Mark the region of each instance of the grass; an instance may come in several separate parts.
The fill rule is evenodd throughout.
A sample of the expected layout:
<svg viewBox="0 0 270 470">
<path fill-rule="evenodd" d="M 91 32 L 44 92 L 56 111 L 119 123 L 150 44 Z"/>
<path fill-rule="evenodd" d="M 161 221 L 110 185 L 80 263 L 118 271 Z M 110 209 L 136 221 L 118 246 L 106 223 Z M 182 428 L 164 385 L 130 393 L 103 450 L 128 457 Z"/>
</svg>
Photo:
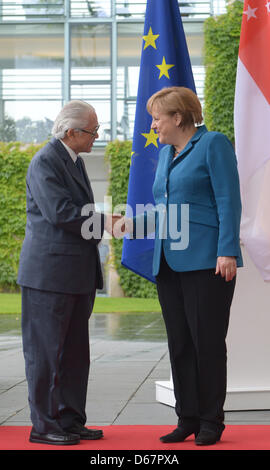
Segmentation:
<svg viewBox="0 0 270 470">
<path fill-rule="evenodd" d="M 160 312 L 160 307 L 158 299 L 127 298 L 126 298 L 97 297 L 96 298 L 93 313 L 126 313 L 139 312 L 143 313 L 150 312 Z M 0 314 L 21 314 L 21 295 L 18 293 L 11 294 L 9 293 L 0 293 Z"/>
</svg>

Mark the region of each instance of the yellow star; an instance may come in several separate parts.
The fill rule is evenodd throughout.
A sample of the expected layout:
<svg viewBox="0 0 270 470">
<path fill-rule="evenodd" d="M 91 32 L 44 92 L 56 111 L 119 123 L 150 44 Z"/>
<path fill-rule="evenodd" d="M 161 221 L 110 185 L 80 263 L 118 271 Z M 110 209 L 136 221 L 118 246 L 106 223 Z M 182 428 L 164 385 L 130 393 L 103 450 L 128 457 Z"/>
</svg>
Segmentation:
<svg viewBox="0 0 270 470">
<path fill-rule="evenodd" d="M 136 152 L 132 151 L 131 152 L 130 158 L 131 157 L 130 163 L 132 164 L 132 157 L 135 153 Z"/>
<path fill-rule="evenodd" d="M 160 71 L 159 80 L 164 74 L 168 79 L 170 78 L 168 72 L 168 70 L 175 66 L 174 64 L 166 64 L 166 61 L 164 55 L 163 57 L 162 64 L 160 65 L 156 65 L 156 66 Z"/>
<path fill-rule="evenodd" d="M 155 42 L 159 36 L 159 34 L 155 35 L 153 34 L 152 29 L 150 26 L 149 31 L 147 36 L 143 36 L 143 38 L 145 41 L 144 50 L 149 46 L 151 46 L 156 49 L 157 48 Z"/>
<path fill-rule="evenodd" d="M 158 136 L 152 128 L 149 133 L 142 133 L 143 136 L 147 139 L 145 145 L 145 147 L 150 146 L 148 145 L 152 144 L 157 147 L 158 147 L 157 141 L 158 137 Z"/>
</svg>

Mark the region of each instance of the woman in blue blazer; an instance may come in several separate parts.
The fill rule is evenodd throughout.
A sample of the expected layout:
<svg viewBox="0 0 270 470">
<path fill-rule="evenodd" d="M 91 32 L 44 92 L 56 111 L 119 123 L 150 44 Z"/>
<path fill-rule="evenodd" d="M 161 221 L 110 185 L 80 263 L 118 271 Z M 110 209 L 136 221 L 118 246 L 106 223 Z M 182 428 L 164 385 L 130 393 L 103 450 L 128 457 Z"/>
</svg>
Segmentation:
<svg viewBox="0 0 270 470">
<path fill-rule="evenodd" d="M 230 308 L 234 292 L 237 267 L 243 265 L 239 240 L 241 205 L 239 183 L 236 158 L 232 145 L 225 135 L 217 132 L 209 132 L 202 122 L 201 105 L 196 95 L 189 89 L 182 87 L 171 87 L 158 92 L 149 99 L 147 108 L 152 117 L 152 128 L 158 133 L 160 144 L 166 144 L 160 152 L 153 189 L 156 206 L 156 233 L 153 266 L 153 272 L 156 277 L 158 294 L 166 327 L 176 402 L 176 413 L 178 417 L 178 427 L 171 433 L 160 438 L 164 442 L 180 442 L 194 433 L 196 445 L 211 445 L 219 440 L 225 427 L 223 406 L 226 394 L 226 336 L 228 327 Z M 140 215 L 134 222 L 141 221 Z"/>
</svg>

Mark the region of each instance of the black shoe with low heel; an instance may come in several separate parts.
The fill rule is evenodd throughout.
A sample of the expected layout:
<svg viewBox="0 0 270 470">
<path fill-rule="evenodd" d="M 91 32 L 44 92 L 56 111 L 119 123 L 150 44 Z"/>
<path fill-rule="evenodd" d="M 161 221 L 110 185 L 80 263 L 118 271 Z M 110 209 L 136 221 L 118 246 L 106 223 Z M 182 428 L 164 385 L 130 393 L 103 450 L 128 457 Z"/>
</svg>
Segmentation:
<svg viewBox="0 0 270 470">
<path fill-rule="evenodd" d="M 222 432 L 216 432 L 212 430 L 204 430 L 202 429 L 196 437 L 195 441 L 196 445 L 203 446 L 212 445 L 219 441 L 221 437 Z"/>
<path fill-rule="evenodd" d="M 160 437 L 160 440 L 164 443 L 182 442 L 188 437 L 193 434 L 194 434 L 196 438 L 198 431 L 198 430 L 184 428 L 182 425 L 182 427 L 178 427 L 168 434 Z"/>
</svg>

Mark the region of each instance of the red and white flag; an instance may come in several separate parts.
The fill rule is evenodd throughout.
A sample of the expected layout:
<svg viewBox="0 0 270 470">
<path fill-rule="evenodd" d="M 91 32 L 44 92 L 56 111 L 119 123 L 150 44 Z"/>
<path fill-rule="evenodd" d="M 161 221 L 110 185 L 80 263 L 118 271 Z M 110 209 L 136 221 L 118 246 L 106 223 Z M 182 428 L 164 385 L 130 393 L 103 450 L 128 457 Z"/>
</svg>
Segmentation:
<svg viewBox="0 0 270 470">
<path fill-rule="evenodd" d="M 241 239 L 250 257 L 260 272 L 265 281 L 270 281 L 270 0 L 245 0 L 244 3 L 236 81 L 234 119 L 236 152 L 240 179 L 242 206 Z"/>
</svg>

